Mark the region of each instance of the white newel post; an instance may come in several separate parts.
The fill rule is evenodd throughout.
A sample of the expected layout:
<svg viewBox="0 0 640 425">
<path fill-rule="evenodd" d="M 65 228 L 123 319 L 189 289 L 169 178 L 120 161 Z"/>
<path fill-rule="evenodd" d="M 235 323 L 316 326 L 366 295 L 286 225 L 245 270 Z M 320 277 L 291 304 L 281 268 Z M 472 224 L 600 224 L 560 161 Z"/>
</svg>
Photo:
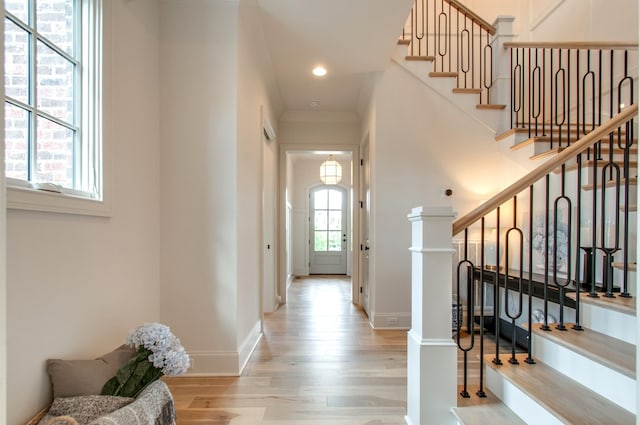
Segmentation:
<svg viewBox="0 0 640 425">
<path fill-rule="evenodd" d="M 452 245 L 452 225 L 454 214 L 451 207 L 418 207 L 413 209 L 408 218 L 412 224 L 412 245 L 410 249 L 412 258 L 412 294 L 411 329 L 408 334 L 407 359 L 408 389 L 406 422 L 410 425 L 453 425 L 457 422 L 449 410 L 457 405 L 457 347 L 452 338 L 452 264 L 454 251 Z"/>
<path fill-rule="evenodd" d="M 496 134 L 501 134 L 511 129 L 511 49 L 505 49 L 504 43 L 511 42 L 515 37 L 513 30 L 513 23 L 515 18 L 511 16 L 498 16 L 492 25 L 496 28 L 496 33 L 491 42 L 493 57 L 493 79 L 491 93 L 492 103 L 507 105 L 507 109 L 508 113 L 502 115 L 501 121 L 499 122 Z"/>
</svg>

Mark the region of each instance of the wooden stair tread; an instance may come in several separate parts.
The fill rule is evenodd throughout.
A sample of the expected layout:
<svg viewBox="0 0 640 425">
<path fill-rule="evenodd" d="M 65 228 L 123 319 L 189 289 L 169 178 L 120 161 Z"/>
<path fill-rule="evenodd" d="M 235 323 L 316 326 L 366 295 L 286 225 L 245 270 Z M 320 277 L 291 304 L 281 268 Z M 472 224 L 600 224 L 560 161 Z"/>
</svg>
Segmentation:
<svg viewBox="0 0 640 425">
<path fill-rule="evenodd" d="M 506 105 L 498 104 L 478 104 L 477 106 L 476 104 L 476 109 L 485 110 L 504 110 L 506 107 Z"/>
<path fill-rule="evenodd" d="M 495 425 L 526 425 L 526 423 L 498 399 L 494 394 L 487 390 L 485 390 L 487 398 L 480 398 L 474 395 L 469 400 L 458 396 L 458 406 L 452 409 L 452 414 L 457 418 L 459 423 L 463 425 L 484 425 L 488 424 Z"/>
<path fill-rule="evenodd" d="M 455 72 L 430 72 L 429 75 L 430 77 L 441 78 L 457 78 L 459 73 Z"/>
<path fill-rule="evenodd" d="M 626 298 L 617 296 L 613 298 L 604 297 L 603 294 L 599 293 L 600 297 L 596 298 L 589 297 L 587 293 L 581 292 L 580 297 L 580 303 L 594 305 L 622 313 L 634 316 L 636 315 L 636 302 L 635 298 Z M 574 300 L 576 299 L 576 292 L 567 293 L 566 296 Z"/>
<path fill-rule="evenodd" d="M 555 135 L 562 133 L 565 138 L 567 131 L 566 125 L 561 128 L 555 126 L 552 128 L 547 125 L 543 128 L 542 124 L 538 124 L 537 128 L 539 133 L 543 132 L 547 133 L 551 132 Z M 535 132 L 535 124 L 531 124 L 530 126 L 522 126 L 522 124 L 517 124 L 519 125 L 513 129 L 519 133 L 529 133 L 530 129 L 532 133 Z M 579 133 L 580 137 L 584 136 L 581 129 L 575 128 L 572 125 L 568 130 L 569 134 L 572 135 Z M 538 134 L 538 137 L 549 137 L 548 134 Z M 619 132 L 615 130 L 612 132 L 616 138 Z M 609 132 L 602 137 L 608 139 L 609 139 Z M 621 131 L 621 135 L 626 135 L 626 131 Z"/>
<path fill-rule="evenodd" d="M 399 39 L 397 43 L 399 45 L 409 45 L 411 44 L 411 40 L 409 39 Z"/>
<path fill-rule="evenodd" d="M 546 151 L 530 156 L 529 159 L 534 160 L 538 160 L 546 157 L 549 156 L 557 154 L 561 152 L 565 149 L 564 147 L 560 147 L 558 148 L 550 149 Z M 515 150 L 513 146 L 511 150 Z"/>
<path fill-rule="evenodd" d="M 545 364 L 537 360 L 535 365 L 529 365 L 523 362 L 527 354 L 520 354 L 516 356 L 521 364 L 515 366 L 506 362 L 500 366 L 493 364 L 491 355 L 486 356 L 486 364 L 541 405 L 561 421 L 568 424 L 595 425 L 605 424 L 610 425 L 635 424 L 635 415 L 617 405 Z"/>
<path fill-rule="evenodd" d="M 543 331 L 538 323 L 532 326 L 533 333 L 556 343 L 582 355 L 608 368 L 616 371 L 630 378 L 635 379 L 636 374 L 635 367 L 635 362 L 636 350 L 634 345 L 602 333 L 586 328 L 582 331 L 578 331 L 571 329 L 572 323 L 566 323 L 567 331 L 561 331 L 554 328 L 550 331 Z M 522 328 L 527 328 L 527 324 L 522 324 Z"/>
<path fill-rule="evenodd" d="M 481 94 L 482 90 L 483 89 L 475 88 L 454 88 L 452 93 L 461 94 Z"/>
<path fill-rule="evenodd" d="M 605 182 L 605 187 L 615 187 L 617 181 L 613 180 L 609 180 L 606 184 Z M 636 186 L 637 184 L 637 177 L 633 177 L 629 179 L 629 185 L 632 186 Z M 591 190 L 595 189 L 593 184 L 589 184 L 587 185 L 583 185 L 583 190 Z M 625 182 L 625 178 L 621 178 L 621 186 L 624 186 Z M 598 189 L 599 189 L 603 186 L 600 182 L 598 185 Z"/>
<path fill-rule="evenodd" d="M 570 171 L 577 170 L 578 166 L 577 162 L 573 162 L 566 165 L 565 170 Z M 582 167 L 593 167 L 593 160 L 588 160 L 586 161 L 582 161 Z M 598 161 L 599 165 L 598 169 L 601 170 L 604 165 L 608 164 L 608 161 L 601 160 L 603 161 Z M 629 161 L 629 168 L 637 168 L 637 161 Z M 614 160 L 613 162 L 619 165 L 622 173 L 622 160 Z M 558 169 L 554 170 L 554 172 L 559 173 L 561 170 L 560 166 Z"/>
<path fill-rule="evenodd" d="M 561 152 L 567 148 L 567 146 L 561 146 L 563 147 L 558 147 L 541 152 L 534 155 L 530 156 L 530 159 L 535 160 L 543 158 L 552 155 L 557 154 Z M 540 141 L 535 138 L 528 139 L 522 142 L 516 144 L 511 147 L 512 150 L 516 150 L 529 144 L 534 143 L 539 143 Z M 623 151 L 618 149 L 614 149 L 614 155 L 623 155 Z M 630 155 L 637 155 L 637 151 L 633 146 L 631 152 L 630 150 Z M 609 148 L 605 149 L 602 149 L 601 153 L 604 155 L 607 154 L 608 156 Z M 583 159 L 586 159 L 586 152 L 583 152 Z M 607 159 L 603 157 L 602 162 Z M 593 156 L 593 152 L 591 152 L 591 156 Z M 548 141 L 543 142 L 548 144 Z"/>
<path fill-rule="evenodd" d="M 611 264 L 613 265 L 613 267 L 620 270 L 624 269 L 624 263 L 620 262 L 615 262 Z M 636 271 L 637 267 L 637 265 L 634 261 L 634 263 L 628 263 L 627 271 Z"/>
<path fill-rule="evenodd" d="M 535 128 L 523 127 L 516 127 L 508 130 L 500 134 L 495 137 L 496 142 L 516 134 L 525 134 L 527 135 L 535 133 Z M 530 139 L 525 140 L 530 143 L 533 142 L 541 143 L 546 142 L 550 142 L 550 137 L 547 135 L 531 135 Z M 637 139 L 634 139 L 633 144 L 631 147 L 632 151 L 637 152 Z M 599 139 L 602 141 L 609 141 L 609 136 L 608 134 Z M 567 138 L 566 133 L 563 133 L 562 142 L 566 143 Z M 571 136 L 570 141 L 572 142 L 576 141 L 580 138 Z M 603 152 L 608 150 L 608 146 L 603 144 Z M 560 138 L 554 136 L 554 142 Z M 558 131 L 554 130 L 554 135 L 557 135 Z M 539 126 L 538 132 L 542 132 L 542 130 Z M 571 132 L 575 134 L 575 131 Z M 626 134 L 624 131 L 622 134 Z"/>
<path fill-rule="evenodd" d="M 414 56 L 408 55 L 404 58 L 408 61 L 434 61 L 436 57 L 432 56 Z"/>
</svg>

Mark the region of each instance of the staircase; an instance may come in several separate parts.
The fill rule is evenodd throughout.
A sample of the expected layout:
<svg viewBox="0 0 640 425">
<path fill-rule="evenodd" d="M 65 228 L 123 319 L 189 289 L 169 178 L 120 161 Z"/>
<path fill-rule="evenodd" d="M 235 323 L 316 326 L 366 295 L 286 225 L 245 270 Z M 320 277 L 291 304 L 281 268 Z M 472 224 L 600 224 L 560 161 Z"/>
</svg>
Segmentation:
<svg viewBox="0 0 640 425">
<path fill-rule="evenodd" d="M 459 108 L 462 113 L 496 132 L 496 140 L 515 154 L 537 163 L 531 174 L 454 223 L 453 235 L 462 255 L 454 269 L 455 294 L 467 316 L 458 321 L 455 337 L 466 363 L 470 353 L 481 360 L 480 382 L 463 382 L 457 404 L 450 409 L 458 424 L 636 424 L 636 289 L 637 131 L 637 108 L 633 99 L 637 76 L 630 72 L 629 60 L 638 62 L 637 47 L 622 43 L 516 43 L 455 0 L 415 1 L 393 61 Z M 500 334 L 512 341 L 494 343 L 485 348 L 484 335 Z M 517 346 L 518 334 L 526 335 L 524 345 Z M 510 83 L 499 85 L 506 75 Z M 496 261 L 489 262 L 491 249 Z"/>
</svg>

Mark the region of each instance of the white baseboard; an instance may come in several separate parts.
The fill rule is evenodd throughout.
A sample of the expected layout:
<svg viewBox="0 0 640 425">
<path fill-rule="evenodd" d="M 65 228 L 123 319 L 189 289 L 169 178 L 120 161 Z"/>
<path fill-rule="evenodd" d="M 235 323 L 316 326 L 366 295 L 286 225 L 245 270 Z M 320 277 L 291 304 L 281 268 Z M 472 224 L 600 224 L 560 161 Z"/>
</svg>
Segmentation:
<svg viewBox="0 0 640 425">
<path fill-rule="evenodd" d="M 382 313 L 372 312 L 369 318 L 372 327 L 377 330 L 391 329 L 408 330 L 411 326 L 411 314 L 407 312 L 400 312 Z"/>
<path fill-rule="evenodd" d="M 192 365 L 186 374 L 189 376 L 239 376 L 239 371 L 238 352 L 232 351 L 189 351 L 188 353 L 192 361 Z"/>
<path fill-rule="evenodd" d="M 261 322 L 259 321 L 255 323 L 253 328 L 242 344 L 239 348 L 239 363 L 240 367 L 238 373 L 241 374 L 254 351 L 262 336 L 263 335 L 262 330 Z"/>
<path fill-rule="evenodd" d="M 188 353 L 192 361 L 192 365 L 186 375 L 189 376 L 239 376 L 243 370 L 250 358 L 262 336 L 261 323 L 258 320 L 237 351 L 189 351 Z"/>
</svg>

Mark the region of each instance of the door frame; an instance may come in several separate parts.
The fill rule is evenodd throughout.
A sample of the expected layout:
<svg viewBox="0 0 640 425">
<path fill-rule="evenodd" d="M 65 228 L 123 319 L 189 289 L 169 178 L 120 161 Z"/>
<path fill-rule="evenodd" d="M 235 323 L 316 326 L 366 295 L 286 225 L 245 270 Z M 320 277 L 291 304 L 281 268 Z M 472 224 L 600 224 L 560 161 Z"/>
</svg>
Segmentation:
<svg viewBox="0 0 640 425">
<path fill-rule="evenodd" d="M 360 177 L 356 164 L 359 168 L 360 148 L 358 144 L 349 145 L 331 144 L 280 144 L 278 147 L 279 151 L 278 190 L 277 198 L 278 208 L 278 239 L 277 272 L 278 290 L 282 303 L 287 303 L 287 287 L 290 282 L 287 275 L 285 242 L 286 238 L 286 198 L 287 164 L 286 157 L 287 153 L 318 151 L 339 151 L 350 152 L 352 156 L 352 191 L 347 190 L 348 202 L 350 201 L 352 241 L 360 241 L 360 236 L 359 232 L 360 228 L 359 223 L 360 218 L 359 209 Z M 348 270 L 351 270 L 352 294 L 352 303 L 359 305 L 359 298 L 360 276 L 359 270 L 360 252 L 358 247 L 354 242 L 353 249 L 348 256 Z"/>
<path fill-rule="evenodd" d="M 277 213 L 275 209 L 277 201 L 277 161 L 278 155 L 275 132 L 268 119 L 264 116 L 262 120 L 261 159 L 261 204 L 262 208 L 261 229 L 261 269 L 260 302 L 262 314 L 273 312 L 277 309 L 279 292 L 277 282 L 277 256 L 276 245 L 277 235 Z M 268 171 L 265 166 L 268 159 L 271 163 Z"/>
<path fill-rule="evenodd" d="M 360 286 L 366 289 L 366 297 L 364 291 L 359 291 L 359 304 L 368 316 L 370 316 L 370 307 L 372 299 L 372 288 L 370 284 L 371 276 L 371 253 L 370 248 L 371 242 L 371 218 L 370 214 L 371 208 L 371 162 L 369 138 L 368 132 L 363 141 L 358 162 L 358 172 L 360 179 L 360 187 L 359 196 L 362 206 L 359 210 L 360 225 L 359 230 L 359 236 L 362 238 L 358 240 L 361 248 L 360 254 L 359 269 L 361 280 Z M 365 173 L 369 172 L 368 187 L 365 187 Z M 366 190 L 369 189 L 369 205 L 366 205 Z M 367 212 L 365 206 L 369 208 L 369 214 L 368 219 L 365 219 Z M 365 273 L 367 278 L 366 288 L 364 279 Z M 367 162 L 368 170 L 365 170 L 365 161 Z M 368 241 L 363 238 L 368 234 Z M 361 251 L 364 247 L 368 252 Z M 365 265 L 365 257 L 368 259 Z M 364 268 L 367 267 L 366 273 Z"/>
</svg>

